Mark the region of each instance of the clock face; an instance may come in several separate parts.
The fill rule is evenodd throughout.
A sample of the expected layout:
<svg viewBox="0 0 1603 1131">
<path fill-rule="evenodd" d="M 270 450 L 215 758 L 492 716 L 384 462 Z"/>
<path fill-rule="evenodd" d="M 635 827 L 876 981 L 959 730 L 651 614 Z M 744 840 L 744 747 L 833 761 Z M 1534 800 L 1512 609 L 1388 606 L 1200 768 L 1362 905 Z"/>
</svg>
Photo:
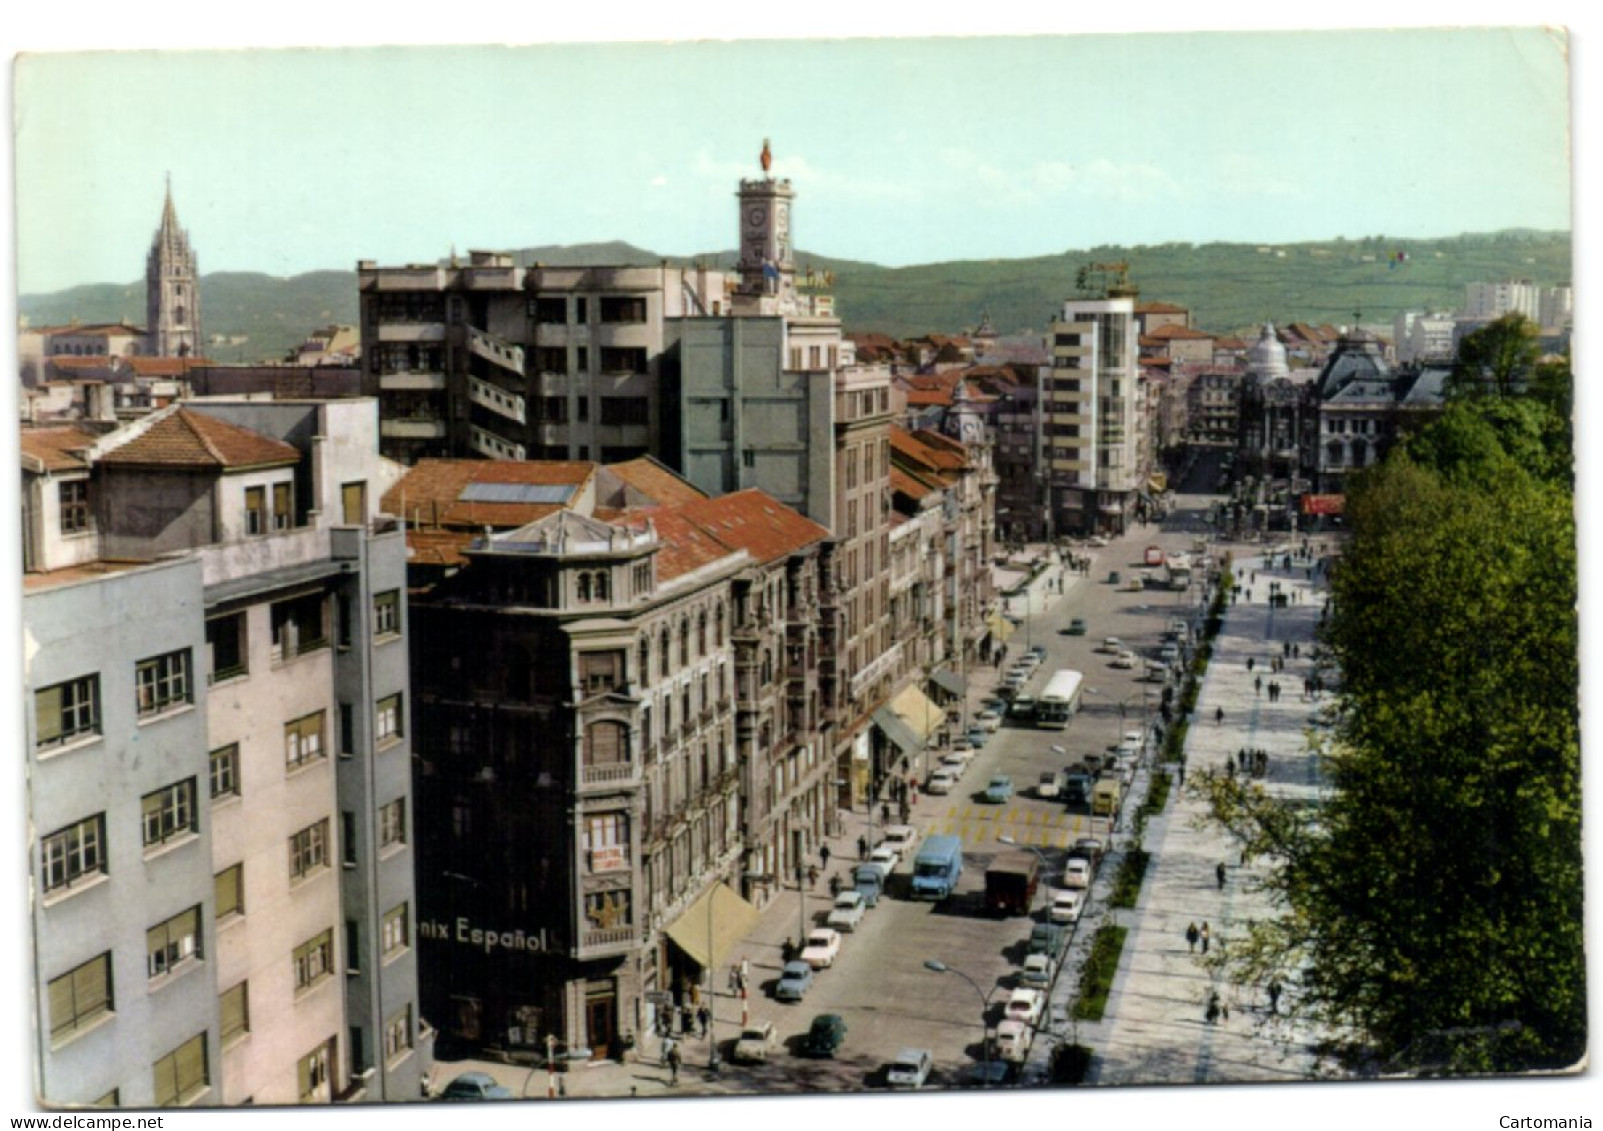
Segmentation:
<svg viewBox="0 0 1603 1131">
<path fill-rule="evenodd" d="M 766 210 L 760 206 L 752 206 L 747 209 L 745 217 L 748 228 L 756 229 L 761 228 L 767 217 Z"/>
</svg>

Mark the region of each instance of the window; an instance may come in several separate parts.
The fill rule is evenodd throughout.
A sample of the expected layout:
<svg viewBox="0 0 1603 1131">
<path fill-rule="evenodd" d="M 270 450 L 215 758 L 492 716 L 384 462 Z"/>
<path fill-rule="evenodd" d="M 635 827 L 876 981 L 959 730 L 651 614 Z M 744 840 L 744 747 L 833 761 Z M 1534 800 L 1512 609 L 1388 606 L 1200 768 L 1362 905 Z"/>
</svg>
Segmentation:
<svg viewBox="0 0 1603 1131">
<path fill-rule="evenodd" d="M 577 400 L 576 421 L 585 423 L 589 418 L 589 399 L 587 393 L 581 393 Z M 588 459 L 588 449 L 582 446 L 580 459 Z"/>
<path fill-rule="evenodd" d="M 332 929 L 324 931 L 303 943 L 295 949 L 293 956 L 294 984 L 296 991 L 306 990 L 326 978 L 332 972 Z"/>
<path fill-rule="evenodd" d="M 230 917 L 244 914 L 243 883 L 243 863 L 228 867 L 214 876 L 214 919 L 219 923 Z"/>
<path fill-rule="evenodd" d="M 645 425 L 649 423 L 649 399 L 644 397 L 605 397 L 601 399 L 600 420 L 601 425 Z"/>
<path fill-rule="evenodd" d="M 249 1032 L 248 982 L 242 981 L 219 995 L 220 1024 L 220 1040 L 225 1044 Z"/>
<path fill-rule="evenodd" d="M 532 314 L 537 322 L 543 324 L 564 324 L 567 320 L 567 303 L 565 297 L 538 297 L 531 302 Z"/>
<path fill-rule="evenodd" d="M 325 603 L 323 594 L 316 593 L 276 603 L 271 607 L 272 637 L 272 658 L 276 661 L 287 661 L 299 655 L 326 647 L 328 643 Z"/>
<path fill-rule="evenodd" d="M 211 619 L 206 621 L 206 639 L 210 661 L 209 682 L 217 682 L 245 674 L 248 670 L 248 659 L 246 641 L 246 614 L 241 612 Z"/>
<path fill-rule="evenodd" d="M 603 346 L 600 350 L 600 364 L 602 373 L 645 373 L 647 369 L 647 352 L 645 348 L 631 347 L 609 347 Z"/>
<path fill-rule="evenodd" d="M 647 312 L 646 299 L 642 296 L 603 296 L 600 300 L 600 315 L 602 323 L 641 323 L 647 321 Z"/>
<path fill-rule="evenodd" d="M 323 742 L 324 714 L 321 710 L 286 724 L 285 731 L 287 769 L 291 771 L 325 757 L 325 750 Z"/>
<path fill-rule="evenodd" d="M 272 519 L 273 529 L 281 531 L 290 529 L 294 525 L 293 504 L 293 489 L 291 483 L 278 483 L 272 485 Z"/>
<path fill-rule="evenodd" d="M 342 514 L 343 525 L 362 525 L 366 517 L 366 481 L 356 481 L 343 484 L 341 488 Z"/>
<path fill-rule="evenodd" d="M 152 980 L 171 974 L 202 957 L 199 936 L 200 906 L 194 906 L 147 930 L 147 973 Z"/>
<path fill-rule="evenodd" d="M 187 1103 L 203 1093 L 209 1086 L 206 1044 L 206 1034 L 202 1031 L 153 1065 L 155 1105 L 165 1107 Z"/>
<path fill-rule="evenodd" d="M 579 672 L 582 691 L 587 696 L 611 691 L 623 683 L 624 669 L 624 654 L 620 651 L 581 653 L 579 657 Z"/>
<path fill-rule="evenodd" d="M 104 848 L 104 814 L 98 814 L 44 837 L 41 846 L 44 891 L 48 894 L 68 889 L 106 871 Z"/>
<path fill-rule="evenodd" d="M 384 1053 L 387 1063 L 412 1048 L 412 1031 L 411 1006 L 409 1004 L 385 1021 Z"/>
<path fill-rule="evenodd" d="M 245 529 L 247 536 L 254 536 L 264 534 L 267 528 L 267 509 L 266 488 L 258 486 L 246 488 L 244 493 Z"/>
<path fill-rule="evenodd" d="M 590 872 L 608 872 L 628 869 L 630 865 L 630 853 L 628 815 L 620 812 L 591 815 L 585 819 L 585 845 Z"/>
<path fill-rule="evenodd" d="M 143 844 L 148 849 L 194 833 L 197 828 L 195 805 L 195 779 L 188 779 L 146 795 L 142 799 Z"/>
<path fill-rule="evenodd" d="M 240 796 L 240 779 L 239 746 L 235 743 L 210 752 L 210 794 L 213 801 L 230 796 Z"/>
<path fill-rule="evenodd" d="M 190 678 L 190 653 L 187 648 L 136 663 L 136 700 L 137 712 L 140 717 L 150 717 L 191 701 Z"/>
<path fill-rule="evenodd" d="M 373 632 L 376 637 L 381 637 L 399 634 L 401 630 L 400 611 L 400 599 L 398 589 L 375 594 L 373 614 L 374 622 Z"/>
<path fill-rule="evenodd" d="M 350 811 L 342 811 L 340 817 L 341 833 L 342 862 L 348 869 L 356 866 L 358 862 L 358 842 L 356 820 L 355 814 Z"/>
<path fill-rule="evenodd" d="M 384 914 L 381 926 L 381 951 L 384 956 L 388 957 L 409 946 L 408 906 L 404 903 Z"/>
<path fill-rule="evenodd" d="M 113 1007 L 110 954 L 109 950 L 48 983 L 50 1034 L 52 1042 L 56 1042 L 86 1027 L 96 1019 L 112 1011 Z"/>
<path fill-rule="evenodd" d="M 629 761 L 628 734 L 626 727 L 621 723 L 609 721 L 599 721 L 586 728 L 584 756 L 586 765 L 625 763 Z"/>
<path fill-rule="evenodd" d="M 379 700 L 377 704 L 375 722 L 375 741 L 377 745 L 383 746 L 399 740 L 402 734 L 402 698 L 399 693 Z"/>
<path fill-rule="evenodd" d="M 88 480 L 63 481 L 59 486 L 60 530 L 63 535 L 86 532 L 89 527 Z"/>
<path fill-rule="evenodd" d="M 379 812 L 380 850 L 394 846 L 404 845 L 406 841 L 406 831 L 405 798 L 400 798 L 381 807 Z"/>
<path fill-rule="evenodd" d="M 301 879 L 313 871 L 328 867 L 327 841 L 328 837 L 328 822 L 325 818 L 289 837 L 290 875 L 292 881 Z"/>
<path fill-rule="evenodd" d="M 98 675 L 89 675 L 35 691 L 35 716 L 37 747 L 41 749 L 62 745 L 84 736 L 99 733 L 100 725 L 98 702 Z"/>
</svg>

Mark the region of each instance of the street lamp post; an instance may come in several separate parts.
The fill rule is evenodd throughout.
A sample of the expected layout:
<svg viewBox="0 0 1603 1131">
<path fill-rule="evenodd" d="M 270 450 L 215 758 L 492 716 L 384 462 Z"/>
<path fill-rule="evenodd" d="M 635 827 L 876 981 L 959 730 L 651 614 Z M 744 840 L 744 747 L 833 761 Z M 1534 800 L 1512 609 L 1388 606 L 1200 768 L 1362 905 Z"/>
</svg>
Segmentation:
<svg viewBox="0 0 1603 1131">
<path fill-rule="evenodd" d="M 990 1086 L 990 1050 L 986 1014 L 989 1009 L 991 997 L 995 992 L 995 986 L 989 995 L 967 974 L 936 959 L 926 959 L 923 964 L 925 968 L 933 972 L 954 974 L 961 978 L 973 988 L 982 1003 L 982 1034 L 983 1086 Z"/>
</svg>

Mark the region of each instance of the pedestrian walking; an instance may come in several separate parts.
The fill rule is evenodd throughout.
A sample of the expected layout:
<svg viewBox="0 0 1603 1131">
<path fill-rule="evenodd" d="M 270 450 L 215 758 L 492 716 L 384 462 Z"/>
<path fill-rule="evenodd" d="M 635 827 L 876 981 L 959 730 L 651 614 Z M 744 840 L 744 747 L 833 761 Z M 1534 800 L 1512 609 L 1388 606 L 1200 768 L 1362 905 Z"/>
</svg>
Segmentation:
<svg viewBox="0 0 1603 1131">
<path fill-rule="evenodd" d="M 1223 1023 L 1228 1023 L 1229 1019 L 1229 1010 L 1227 1002 L 1221 1001 L 1220 1006 L 1220 1018 Z"/>
<path fill-rule="evenodd" d="M 1191 954 L 1195 952 L 1197 944 L 1201 936 L 1199 929 L 1196 923 L 1193 921 L 1189 923 L 1184 936 L 1188 944 Z"/>
<path fill-rule="evenodd" d="M 1253 672 L 1255 660 L 1253 657 L 1249 657 L 1246 662 L 1246 668 L 1249 673 Z"/>
<path fill-rule="evenodd" d="M 1254 679 L 1255 697 L 1261 695 L 1262 687 L 1262 677 L 1259 676 Z"/>
<path fill-rule="evenodd" d="M 667 1056 L 670 1073 L 670 1085 L 677 1085 L 681 1062 L 681 1056 L 676 1044 L 670 1048 Z"/>
<path fill-rule="evenodd" d="M 1222 861 L 1217 864 L 1215 872 L 1217 883 L 1219 890 L 1223 890 L 1226 878 L 1226 864 Z"/>
<path fill-rule="evenodd" d="M 840 894 L 841 884 L 841 879 L 839 874 L 832 873 L 829 877 L 828 885 L 832 900 Z"/>
<path fill-rule="evenodd" d="M 711 1017 L 711 1011 L 704 1003 L 697 1011 L 697 1020 L 699 1028 L 699 1035 L 704 1039 L 708 1034 Z"/>
<path fill-rule="evenodd" d="M 857 848 L 859 860 L 866 860 L 868 856 L 868 844 L 865 836 L 860 835 L 857 839 Z"/>
<path fill-rule="evenodd" d="M 1216 707 L 1215 719 L 1216 717 L 1216 725 L 1222 725 L 1224 714 L 1222 707 Z"/>
<path fill-rule="evenodd" d="M 1179 784 L 1183 786 L 1185 779 L 1185 763 L 1181 762 L 1178 767 L 1178 776 Z"/>
<path fill-rule="evenodd" d="M 884 802 L 881 807 L 881 817 L 883 825 L 889 825 L 890 821 L 890 806 L 888 802 Z"/>
<path fill-rule="evenodd" d="M 820 846 L 819 852 L 823 868 L 828 868 L 831 851 L 827 843 Z"/>
<path fill-rule="evenodd" d="M 1300 658 L 1300 645 L 1293 643 L 1292 648 L 1292 655 L 1294 659 Z"/>
<path fill-rule="evenodd" d="M 1210 996 L 1205 1011 L 1205 1016 L 1207 1024 L 1212 1025 L 1217 1023 L 1220 1013 L 1220 1004 L 1217 992 L 1210 992 Z"/>
<path fill-rule="evenodd" d="M 818 877 L 818 869 L 816 865 L 809 865 L 807 871 L 807 878 L 810 891 L 816 888 L 816 881 Z"/>
<path fill-rule="evenodd" d="M 1208 954 L 1210 943 L 1210 926 L 1208 922 L 1204 921 L 1200 929 L 1200 940 L 1203 954 Z"/>
<path fill-rule="evenodd" d="M 1282 986 L 1278 980 L 1272 980 L 1268 987 L 1268 992 L 1271 1014 L 1278 1014 L 1278 1003 L 1282 990 Z"/>
</svg>

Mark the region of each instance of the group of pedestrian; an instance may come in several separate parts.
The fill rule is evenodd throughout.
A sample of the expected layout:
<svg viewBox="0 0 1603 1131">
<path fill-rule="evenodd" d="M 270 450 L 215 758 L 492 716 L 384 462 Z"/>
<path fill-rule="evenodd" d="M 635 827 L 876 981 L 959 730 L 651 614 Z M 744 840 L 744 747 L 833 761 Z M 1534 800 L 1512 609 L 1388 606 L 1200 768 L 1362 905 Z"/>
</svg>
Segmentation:
<svg viewBox="0 0 1603 1131">
<path fill-rule="evenodd" d="M 1229 1013 L 1228 1004 L 1222 1000 L 1217 991 L 1211 991 L 1205 1012 L 1206 1022 L 1211 1025 L 1222 1021 L 1227 1023 L 1229 1019 Z"/>
<path fill-rule="evenodd" d="M 1227 758 L 1226 765 L 1232 776 L 1238 771 L 1244 774 L 1250 771 L 1254 777 L 1262 777 L 1267 773 L 1268 752 L 1264 748 L 1239 748 L 1233 763 Z"/>
<path fill-rule="evenodd" d="M 1325 689 L 1323 677 L 1316 673 L 1304 679 L 1304 699 L 1317 699 Z"/>
<path fill-rule="evenodd" d="M 1208 922 L 1204 920 L 1200 929 L 1194 920 L 1188 926 L 1185 932 L 1185 937 L 1192 953 L 1196 952 L 1200 942 L 1202 954 L 1208 954 L 1210 942 L 1210 927 Z"/>
</svg>

